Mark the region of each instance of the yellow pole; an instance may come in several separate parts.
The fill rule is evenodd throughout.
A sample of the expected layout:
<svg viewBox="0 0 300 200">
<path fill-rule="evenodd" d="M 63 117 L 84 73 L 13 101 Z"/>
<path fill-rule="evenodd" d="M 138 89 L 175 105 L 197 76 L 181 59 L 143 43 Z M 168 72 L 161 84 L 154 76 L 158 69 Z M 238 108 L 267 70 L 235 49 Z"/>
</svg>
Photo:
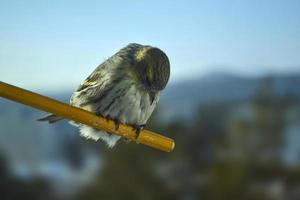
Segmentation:
<svg viewBox="0 0 300 200">
<path fill-rule="evenodd" d="M 80 123 L 85 124 L 94 128 L 106 131 L 110 133 L 122 136 L 131 140 L 163 151 L 170 152 L 174 149 L 175 145 L 174 140 L 152 132 L 147 130 L 142 130 L 137 139 L 137 135 L 133 129 L 133 127 L 124 124 L 120 124 L 119 129 L 115 131 L 115 125 L 114 121 L 101 117 L 95 115 L 85 110 L 75 107 L 69 105 L 55 100 L 32 92 L 9 84 L 0 81 L 0 96 L 35 108 L 75 121 Z"/>
</svg>

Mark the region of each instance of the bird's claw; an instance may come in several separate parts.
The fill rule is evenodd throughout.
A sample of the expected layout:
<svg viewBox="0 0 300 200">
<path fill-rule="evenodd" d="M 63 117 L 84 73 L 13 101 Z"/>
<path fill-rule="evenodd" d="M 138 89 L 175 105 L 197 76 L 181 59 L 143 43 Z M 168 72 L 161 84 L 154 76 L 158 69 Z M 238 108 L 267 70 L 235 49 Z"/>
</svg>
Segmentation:
<svg viewBox="0 0 300 200">
<path fill-rule="evenodd" d="M 136 133 L 137 135 L 137 139 L 139 135 L 142 129 L 143 130 L 145 128 L 146 124 L 141 124 L 143 125 L 133 125 L 133 129 Z"/>
<path fill-rule="evenodd" d="M 114 119 L 115 126 L 115 130 L 118 130 L 119 129 L 120 121 L 121 120 L 116 119 L 115 121 Z"/>
<path fill-rule="evenodd" d="M 108 123 L 110 119 L 111 120 L 115 123 L 115 130 L 117 131 L 119 128 L 120 123 L 121 123 L 119 119 L 114 119 L 108 115 L 104 118 L 107 120 Z"/>
<path fill-rule="evenodd" d="M 105 118 L 108 123 L 110 119 L 111 121 L 112 119 L 108 114 Z"/>
<path fill-rule="evenodd" d="M 138 138 L 141 131 L 142 130 L 144 129 L 146 125 L 144 124 L 142 125 L 130 125 L 134 128 L 133 129 L 136 133 L 137 134 L 136 139 Z M 126 143 L 130 143 L 132 140 L 128 138 L 124 138 L 124 140 Z"/>
</svg>

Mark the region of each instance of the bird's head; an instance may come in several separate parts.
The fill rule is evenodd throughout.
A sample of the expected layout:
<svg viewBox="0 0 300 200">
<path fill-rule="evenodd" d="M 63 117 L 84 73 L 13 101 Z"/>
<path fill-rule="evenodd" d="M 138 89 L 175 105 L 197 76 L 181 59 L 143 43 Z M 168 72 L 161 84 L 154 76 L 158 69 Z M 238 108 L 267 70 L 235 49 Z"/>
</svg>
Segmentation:
<svg viewBox="0 0 300 200">
<path fill-rule="evenodd" d="M 159 91 L 164 89 L 169 79 L 170 73 L 170 65 L 169 60 L 167 56 L 164 52 L 157 48 L 148 46 L 144 46 L 138 50 L 135 55 L 137 71 L 139 72 L 139 75 L 144 86 L 148 89 L 154 92 Z"/>
</svg>

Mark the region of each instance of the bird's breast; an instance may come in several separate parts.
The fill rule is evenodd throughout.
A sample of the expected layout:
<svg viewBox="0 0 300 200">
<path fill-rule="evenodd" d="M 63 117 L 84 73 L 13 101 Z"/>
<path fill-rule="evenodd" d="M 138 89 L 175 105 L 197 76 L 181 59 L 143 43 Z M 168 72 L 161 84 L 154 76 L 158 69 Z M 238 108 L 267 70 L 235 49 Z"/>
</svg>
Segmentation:
<svg viewBox="0 0 300 200">
<path fill-rule="evenodd" d="M 153 99 L 151 100 L 147 91 L 145 91 L 133 84 L 128 84 L 124 82 L 113 88 L 111 92 L 110 98 L 105 100 L 100 108 L 100 113 L 105 116 L 109 116 L 114 119 L 119 119 L 123 123 L 140 125 L 145 124 L 151 115 L 159 99 L 159 93 L 153 94 Z"/>
</svg>

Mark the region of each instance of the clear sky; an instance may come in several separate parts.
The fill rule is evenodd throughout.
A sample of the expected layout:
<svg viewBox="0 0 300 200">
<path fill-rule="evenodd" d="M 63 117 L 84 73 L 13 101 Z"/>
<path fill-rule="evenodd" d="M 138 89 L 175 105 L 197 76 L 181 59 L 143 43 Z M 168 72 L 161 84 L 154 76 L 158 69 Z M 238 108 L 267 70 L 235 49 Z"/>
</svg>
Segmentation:
<svg viewBox="0 0 300 200">
<path fill-rule="evenodd" d="M 191 77 L 199 76 L 219 70 L 249 75 L 300 71 L 300 0 L 239 0 L 217 1 L 212 0 L 202 1 L 165 1 L 161 0 L 153 1 L 132 0 L 128 1 L 94 1 L 28 0 L 24 1 L 10 0 L 0 0 L 0 80 L 30 89 L 45 90 L 57 90 L 67 88 L 74 88 L 93 71 L 95 67 L 118 50 L 129 43 L 134 42 L 156 46 L 165 51 L 170 58 L 172 70 L 171 77 L 171 82 Z"/>
</svg>

